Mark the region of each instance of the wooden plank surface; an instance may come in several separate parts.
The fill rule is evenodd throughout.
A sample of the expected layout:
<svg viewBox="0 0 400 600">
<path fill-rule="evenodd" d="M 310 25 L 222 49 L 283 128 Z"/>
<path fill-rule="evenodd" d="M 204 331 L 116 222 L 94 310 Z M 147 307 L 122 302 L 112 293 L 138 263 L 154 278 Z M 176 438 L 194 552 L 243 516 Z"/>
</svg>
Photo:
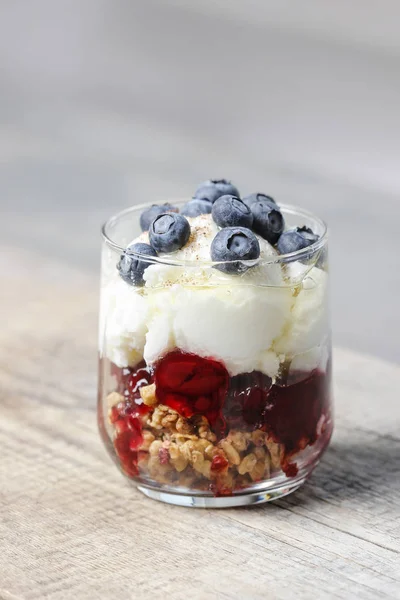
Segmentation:
<svg viewBox="0 0 400 600">
<path fill-rule="evenodd" d="M 1 292 L 0 367 L 1 414 L 0 425 L 0 600 L 129 599 L 220 599 L 400 598 L 400 440 L 399 367 L 338 348 L 335 353 L 336 428 L 332 444 L 309 483 L 293 495 L 276 503 L 249 509 L 199 510 L 173 507 L 146 499 L 116 471 L 102 446 L 96 428 L 95 408 L 96 388 L 96 343 L 98 279 L 14 248 L 1 249 L 3 279 Z"/>
</svg>

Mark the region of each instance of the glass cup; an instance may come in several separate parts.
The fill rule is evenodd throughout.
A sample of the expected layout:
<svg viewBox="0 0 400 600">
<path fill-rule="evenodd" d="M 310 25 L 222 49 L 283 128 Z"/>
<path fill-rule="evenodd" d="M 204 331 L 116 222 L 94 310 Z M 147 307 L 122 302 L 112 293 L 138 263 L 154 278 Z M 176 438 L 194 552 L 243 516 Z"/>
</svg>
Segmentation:
<svg viewBox="0 0 400 600">
<path fill-rule="evenodd" d="M 137 287 L 130 285 L 120 277 L 117 267 L 124 248 L 141 234 L 138 218 L 147 205 L 131 207 L 111 218 L 103 227 L 103 240 L 100 314 L 98 422 L 101 435 L 108 451 L 121 471 L 146 495 L 155 499 L 184 506 L 221 507 L 255 504 L 276 499 L 296 490 L 313 471 L 329 442 L 332 431 L 331 400 L 331 348 L 328 303 L 327 228 L 320 219 L 301 209 L 280 205 L 287 228 L 301 225 L 311 228 L 320 238 L 313 245 L 290 254 L 263 256 L 242 275 L 224 275 L 218 268 L 218 263 L 202 260 L 176 260 L 173 254 L 162 257 L 140 256 L 146 264 L 145 286 Z"/>
</svg>

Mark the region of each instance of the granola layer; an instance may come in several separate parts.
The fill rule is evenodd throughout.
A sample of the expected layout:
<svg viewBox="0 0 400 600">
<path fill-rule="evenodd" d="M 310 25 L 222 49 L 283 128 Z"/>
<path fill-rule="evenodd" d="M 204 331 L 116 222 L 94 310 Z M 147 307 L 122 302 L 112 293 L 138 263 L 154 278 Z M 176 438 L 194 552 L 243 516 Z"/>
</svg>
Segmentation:
<svg viewBox="0 0 400 600">
<path fill-rule="evenodd" d="M 118 428 L 119 422 L 133 417 L 122 416 L 127 403 L 121 394 L 113 391 L 107 398 L 109 409 L 109 422 L 115 427 L 114 438 L 115 446 L 123 469 L 129 476 L 134 474 L 150 477 L 156 484 L 165 484 L 202 490 L 209 490 L 218 495 L 226 495 L 260 481 L 270 479 L 271 473 L 281 470 L 281 445 L 271 440 L 266 432 L 259 429 L 252 431 L 243 431 L 231 429 L 226 436 L 218 440 L 206 417 L 200 414 L 186 419 L 175 410 L 157 401 L 155 385 L 151 384 L 140 388 L 140 394 L 144 404 L 149 410 L 139 418 L 141 429 L 137 434 L 140 438 L 136 445 L 134 427 L 130 427 L 133 439 L 130 452 L 121 451 L 118 441 L 126 432 L 125 427 Z M 131 471 L 136 466 L 137 472 Z"/>
</svg>

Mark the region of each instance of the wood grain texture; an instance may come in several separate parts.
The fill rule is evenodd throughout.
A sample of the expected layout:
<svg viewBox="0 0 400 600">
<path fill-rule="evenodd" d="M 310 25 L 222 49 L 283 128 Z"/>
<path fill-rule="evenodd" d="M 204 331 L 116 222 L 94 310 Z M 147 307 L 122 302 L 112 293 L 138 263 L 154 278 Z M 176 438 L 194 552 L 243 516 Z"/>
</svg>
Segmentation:
<svg viewBox="0 0 400 600">
<path fill-rule="evenodd" d="M 0 363 L 1 414 L 0 427 L 0 596 L 1 600 L 128 599 L 260 599 L 359 598 L 369 600 L 400 597 L 400 444 L 399 367 L 337 348 L 335 355 L 336 428 L 332 444 L 310 481 L 298 493 L 276 503 L 251 509 L 199 510 L 172 507 L 146 499 L 118 473 L 104 451 L 97 432 L 95 415 L 96 375 L 97 279 L 11 248 L 2 254 L 3 282 L 1 294 Z"/>
</svg>

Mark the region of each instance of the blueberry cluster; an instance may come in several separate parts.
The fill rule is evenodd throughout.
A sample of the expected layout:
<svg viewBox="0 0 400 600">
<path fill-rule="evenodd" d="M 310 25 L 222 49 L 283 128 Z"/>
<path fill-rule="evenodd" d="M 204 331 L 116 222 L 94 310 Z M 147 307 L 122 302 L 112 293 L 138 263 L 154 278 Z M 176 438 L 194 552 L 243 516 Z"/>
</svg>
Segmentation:
<svg viewBox="0 0 400 600">
<path fill-rule="evenodd" d="M 241 273 L 245 271 L 256 263 L 241 261 L 254 261 L 260 257 L 260 248 L 255 232 L 273 245 L 277 243 L 284 229 L 284 220 L 279 208 L 274 199 L 263 194 L 255 193 L 240 200 L 238 189 L 229 184 L 234 189 L 214 199 L 211 212 L 215 223 L 223 229 L 218 233 L 211 246 L 211 259 L 222 264 L 216 265 L 219 270 L 229 273 Z M 213 181 L 206 183 L 208 189 L 212 187 Z"/>
<path fill-rule="evenodd" d="M 142 231 L 148 231 L 150 244 L 140 243 L 131 244 L 124 251 L 117 266 L 120 275 L 123 280 L 131 285 L 140 286 L 144 285 L 143 275 L 145 270 L 152 262 L 151 258 L 157 257 L 159 252 L 173 252 L 184 246 L 187 242 L 190 236 L 190 225 L 185 216 L 179 214 L 179 209 L 167 203 L 160 205 L 153 205 L 145 210 L 140 217 L 140 224 Z"/>
<path fill-rule="evenodd" d="M 190 235 L 190 225 L 186 217 L 196 217 L 202 214 L 211 214 L 214 221 L 221 229 L 214 238 L 210 251 L 212 260 L 219 263 L 216 268 L 229 274 L 242 273 L 255 264 L 260 255 L 260 247 L 256 233 L 276 247 L 279 253 L 285 254 L 305 248 L 318 240 L 318 236 L 306 227 L 298 227 L 284 232 L 285 222 L 278 205 L 272 197 L 259 193 L 254 193 L 241 199 L 238 189 L 228 180 L 207 180 L 198 187 L 192 199 L 186 203 L 179 215 L 179 209 L 168 203 L 161 205 L 152 205 L 141 214 L 140 223 L 142 231 L 148 231 L 150 244 L 136 243 L 126 248 L 117 266 L 121 277 L 129 284 L 139 286 L 144 284 L 143 275 L 146 268 L 159 253 L 173 252 L 179 250 L 188 242 Z"/>
<path fill-rule="evenodd" d="M 298 227 L 285 231 L 285 222 L 279 207 L 273 198 L 261 193 L 254 193 L 241 199 L 238 190 L 230 183 L 223 180 L 218 182 L 208 181 L 200 188 L 206 199 L 212 203 L 211 213 L 216 224 L 222 228 L 213 241 L 211 248 L 211 259 L 220 263 L 215 267 L 227 273 L 242 273 L 255 264 L 260 254 L 260 247 L 255 233 L 262 237 L 275 247 L 280 254 L 284 254 L 297 251 L 307 247 L 316 242 L 319 237 L 308 227 Z"/>
<path fill-rule="evenodd" d="M 136 243 L 127 247 L 121 257 L 117 268 L 122 279 L 131 285 L 140 286 L 144 285 L 143 275 L 145 270 L 151 263 L 151 258 L 157 257 L 159 253 L 177 251 L 187 243 L 190 236 L 190 225 L 186 217 L 194 217 L 212 212 L 213 203 L 221 196 L 229 194 L 239 196 L 237 188 L 227 181 L 223 180 L 210 180 L 200 185 L 197 189 L 192 200 L 187 203 L 179 214 L 179 209 L 168 203 L 161 205 L 152 205 L 143 212 L 140 217 L 140 224 L 142 231 L 148 231 L 150 244 Z"/>
</svg>

